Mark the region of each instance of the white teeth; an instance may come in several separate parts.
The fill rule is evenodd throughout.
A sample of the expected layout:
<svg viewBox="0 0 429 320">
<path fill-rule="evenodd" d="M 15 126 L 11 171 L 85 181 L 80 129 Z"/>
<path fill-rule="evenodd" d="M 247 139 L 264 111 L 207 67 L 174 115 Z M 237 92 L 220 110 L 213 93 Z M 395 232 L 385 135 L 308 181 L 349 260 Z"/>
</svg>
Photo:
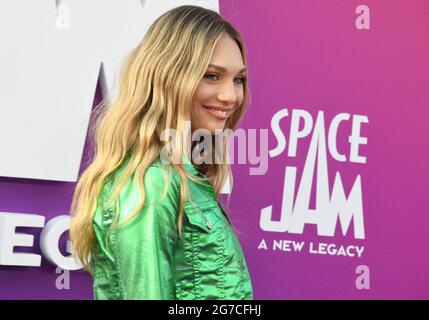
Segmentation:
<svg viewBox="0 0 429 320">
<path fill-rule="evenodd" d="M 210 110 L 211 110 L 218 114 L 222 116 L 226 116 L 227 114 L 227 112 L 226 111 L 222 111 L 214 109 L 215 108 L 210 108 Z"/>
</svg>

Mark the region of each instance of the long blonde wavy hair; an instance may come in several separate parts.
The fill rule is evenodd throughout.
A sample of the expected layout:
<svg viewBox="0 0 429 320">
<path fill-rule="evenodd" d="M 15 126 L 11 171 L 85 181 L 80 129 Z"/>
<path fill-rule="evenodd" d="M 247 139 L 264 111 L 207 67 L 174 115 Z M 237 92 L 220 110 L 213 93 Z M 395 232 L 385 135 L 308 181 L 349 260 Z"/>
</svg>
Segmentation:
<svg viewBox="0 0 429 320">
<path fill-rule="evenodd" d="M 119 192 L 133 174 L 140 188 L 142 202 L 123 224 L 131 220 L 144 206 L 144 174 L 151 163 L 156 159 L 167 142 L 160 139 L 162 131 L 173 127 L 178 132 L 174 148 L 182 152 L 185 144 L 182 140 L 185 120 L 190 119 L 192 99 L 199 83 L 205 73 L 218 40 L 225 34 L 236 40 L 242 55 L 244 64 L 247 66 L 245 48 L 240 34 L 216 12 L 201 7 L 187 5 L 175 8 L 163 14 L 151 25 L 140 44 L 127 57 L 121 69 L 118 94 L 111 103 L 106 96 L 93 112 L 95 119 L 90 128 L 90 137 L 93 141 L 92 159 L 79 178 L 72 200 L 70 213 L 72 217 L 70 233 L 74 256 L 83 264 L 84 268 L 90 272 L 89 257 L 96 244 L 92 221 L 103 186 L 117 168 L 127 159 L 126 164 L 109 198 L 109 203 L 116 202 Z M 226 160 L 219 164 L 214 161 L 206 169 L 204 174 L 211 182 L 218 198 L 221 189 L 227 178 L 233 183 L 230 165 Z M 182 163 L 172 165 L 180 178 L 181 198 L 178 215 L 178 230 L 181 231 L 185 200 L 188 193 L 186 179 L 200 180 L 187 173 Z M 248 90 L 247 81 L 243 81 L 244 98 L 242 103 L 225 123 L 225 129 L 234 130 L 245 111 L 248 100 Z M 111 228 L 118 227 L 117 221 L 119 213 L 115 211 L 115 222 Z M 223 139 L 222 148 L 226 156 L 226 139 Z"/>
</svg>

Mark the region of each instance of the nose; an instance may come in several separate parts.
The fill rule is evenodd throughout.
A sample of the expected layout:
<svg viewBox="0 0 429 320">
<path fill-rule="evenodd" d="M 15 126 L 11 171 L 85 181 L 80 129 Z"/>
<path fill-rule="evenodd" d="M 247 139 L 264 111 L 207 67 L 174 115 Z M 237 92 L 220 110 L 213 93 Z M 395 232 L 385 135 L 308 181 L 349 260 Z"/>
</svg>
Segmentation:
<svg viewBox="0 0 429 320">
<path fill-rule="evenodd" d="M 220 88 L 219 86 L 219 91 L 217 97 L 219 101 L 226 105 L 230 105 L 235 106 L 237 102 L 237 95 L 236 90 L 237 90 L 234 85 L 234 83 L 224 82 Z"/>
</svg>

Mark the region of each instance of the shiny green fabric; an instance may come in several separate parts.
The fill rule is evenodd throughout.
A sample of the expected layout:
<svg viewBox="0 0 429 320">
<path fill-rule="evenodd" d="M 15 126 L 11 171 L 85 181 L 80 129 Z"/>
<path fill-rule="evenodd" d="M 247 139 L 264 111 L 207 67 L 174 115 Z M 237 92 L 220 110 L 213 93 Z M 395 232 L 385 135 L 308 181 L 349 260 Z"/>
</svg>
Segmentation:
<svg viewBox="0 0 429 320">
<path fill-rule="evenodd" d="M 189 180 L 188 184 L 194 206 L 186 199 L 183 223 L 183 238 L 179 237 L 177 230 L 177 221 L 180 199 L 179 176 L 158 158 L 148 169 L 144 178 L 147 205 L 129 223 L 112 233 L 106 245 L 105 238 L 109 227 L 113 222 L 113 205 L 107 206 L 106 201 L 121 170 L 121 166 L 105 184 L 93 220 L 94 230 L 98 246 L 91 256 L 91 263 L 93 270 L 93 290 L 95 299 L 245 299 L 253 299 L 252 287 L 245 259 L 239 242 L 222 206 L 217 201 L 213 188 L 210 183 L 202 185 Z M 123 221 L 137 206 L 140 201 L 140 190 L 132 176 L 120 193 L 117 205 L 119 212 L 119 220 Z M 204 176 L 188 161 L 184 168 L 194 175 Z M 166 183 L 168 188 L 164 198 L 162 192 Z"/>
</svg>

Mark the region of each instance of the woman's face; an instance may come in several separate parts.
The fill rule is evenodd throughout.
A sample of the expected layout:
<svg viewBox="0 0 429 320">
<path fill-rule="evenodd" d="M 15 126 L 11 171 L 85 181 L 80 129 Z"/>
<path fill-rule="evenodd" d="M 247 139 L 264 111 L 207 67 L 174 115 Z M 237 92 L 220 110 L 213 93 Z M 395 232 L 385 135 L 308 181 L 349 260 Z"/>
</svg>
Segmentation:
<svg viewBox="0 0 429 320">
<path fill-rule="evenodd" d="M 191 123 L 192 131 L 202 128 L 207 129 L 214 135 L 216 129 L 224 129 L 225 122 L 241 104 L 243 100 L 243 88 L 246 77 L 245 68 L 240 50 L 235 41 L 229 36 L 223 36 L 218 42 L 214 49 L 209 66 L 204 76 L 200 81 L 193 99 L 191 114 Z"/>
</svg>

